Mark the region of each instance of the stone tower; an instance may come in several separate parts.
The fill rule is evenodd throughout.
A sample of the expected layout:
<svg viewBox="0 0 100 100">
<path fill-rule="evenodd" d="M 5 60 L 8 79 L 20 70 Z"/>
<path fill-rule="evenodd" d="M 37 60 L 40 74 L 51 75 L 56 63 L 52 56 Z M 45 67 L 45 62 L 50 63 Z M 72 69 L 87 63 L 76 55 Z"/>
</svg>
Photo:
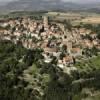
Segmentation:
<svg viewBox="0 0 100 100">
<path fill-rule="evenodd" d="M 43 20 L 44 27 L 47 27 L 48 25 L 48 18 L 49 17 L 45 16 L 44 15 Z"/>
<path fill-rule="evenodd" d="M 67 48 L 68 54 L 71 54 L 72 46 L 72 42 L 68 41 L 67 44 Z"/>
</svg>

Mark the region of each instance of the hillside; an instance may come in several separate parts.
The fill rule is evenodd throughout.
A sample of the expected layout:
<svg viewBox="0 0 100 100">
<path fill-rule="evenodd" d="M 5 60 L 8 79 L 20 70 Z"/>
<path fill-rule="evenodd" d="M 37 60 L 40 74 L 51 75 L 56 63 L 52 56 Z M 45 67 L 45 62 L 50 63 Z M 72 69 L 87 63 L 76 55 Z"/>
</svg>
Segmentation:
<svg viewBox="0 0 100 100">
<path fill-rule="evenodd" d="M 31 11 L 29 10 L 33 11 L 46 10 L 61 10 L 65 11 L 72 10 L 76 10 L 80 11 L 83 10 L 87 11 L 85 10 L 89 11 L 87 10 L 91 11 L 94 11 L 94 8 L 96 11 L 96 8 L 98 12 L 100 8 L 99 4 L 100 6 L 100 3 L 95 3 L 85 4 L 87 3 L 82 4 L 73 2 L 64 2 L 60 0 L 51 0 L 53 1 L 47 0 L 27 0 L 29 1 L 25 0 L 20 0 L 18 1 L 14 1 L 10 2 L 5 5 L 1 5 L 0 7 L 0 11 L 23 11 L 21 10 L 27 11 Z"/>
</svg>

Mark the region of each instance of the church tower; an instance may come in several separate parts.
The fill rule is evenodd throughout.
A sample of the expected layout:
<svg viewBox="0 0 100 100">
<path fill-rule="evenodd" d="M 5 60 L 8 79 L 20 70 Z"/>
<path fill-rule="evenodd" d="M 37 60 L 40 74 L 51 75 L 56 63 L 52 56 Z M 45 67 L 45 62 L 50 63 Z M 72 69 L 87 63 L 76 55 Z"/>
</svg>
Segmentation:
<svg viewBox="0 0 100 100">
<path fill-rule="evenodd" d="M 48 18 L 49 17 L 45 16 L 44 15 L 43 20 L 44 27 L 47 27 L 48 25 Z"/>
<path fill-rule="evenodd" d="M 68 41 L 67 44 L 67 50 L 68 54 L 71 54 L 72 46 L 72 42 Z"/>
</svg>

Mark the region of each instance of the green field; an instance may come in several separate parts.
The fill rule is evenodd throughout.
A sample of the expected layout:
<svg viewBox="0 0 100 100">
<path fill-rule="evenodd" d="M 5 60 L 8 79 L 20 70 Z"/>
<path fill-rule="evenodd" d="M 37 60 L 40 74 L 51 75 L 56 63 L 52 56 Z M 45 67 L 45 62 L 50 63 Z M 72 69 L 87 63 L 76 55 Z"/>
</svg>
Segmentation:
<svg viewBox="0 0 100 100">
<path fill-rule="evenodd" d="M 100 55 L 96 56 L 98 57 L 90 58 L 89 60 L 85 60 L 78 62 L 77 62 L 75 66 L 81 71 L 93 71 L 95 69 L 96 70 L 100 69 Z"/>
</svg>

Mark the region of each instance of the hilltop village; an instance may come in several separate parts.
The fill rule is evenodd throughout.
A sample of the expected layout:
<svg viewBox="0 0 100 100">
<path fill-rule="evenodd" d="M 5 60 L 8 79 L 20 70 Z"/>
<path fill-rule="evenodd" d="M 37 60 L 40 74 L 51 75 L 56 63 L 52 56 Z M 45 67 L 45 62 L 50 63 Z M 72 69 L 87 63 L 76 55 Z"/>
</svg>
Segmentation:
<svg viewBox="0 0 100 100">
<path fill-rule="evenodd" d="M 82 58 L 86 59 L 86 56 L 84 56 L 85 50 L 86 48 L 91 49 L 95 47 L 95 48 L 100 49 L 100 46 L 99 39 L 97 39 L 97 34 L 88 29 L 82 28 L 76 28 L 74 27 L 69 30 L 63 24 L 59 23 L 50 23 L 48 17 L 44 16 L 42 21 L 35 20 L 30 18 L 23 18 L 3 20 L 0 21 L 0 39 L 6 40 L 10 40 L 17 44 L 21 43 L 25 48 L 29 49 L 33 49 L 38 48 L 43 50 L 42 56 L 43 54 L 44 58 L 44 62 L 46 63 L 49 63 L 55 58 L 57 62 L 57 66 L 61 68 L 62 69 L 66 68 L 66 66 L 72 66 L 73 69 L 76 70 L 75 66 L 74 68 L 73 65 L 74 63 Z M 89 38 L 86 37 L 90 36 L 89 37 Z"/>
</svg>

